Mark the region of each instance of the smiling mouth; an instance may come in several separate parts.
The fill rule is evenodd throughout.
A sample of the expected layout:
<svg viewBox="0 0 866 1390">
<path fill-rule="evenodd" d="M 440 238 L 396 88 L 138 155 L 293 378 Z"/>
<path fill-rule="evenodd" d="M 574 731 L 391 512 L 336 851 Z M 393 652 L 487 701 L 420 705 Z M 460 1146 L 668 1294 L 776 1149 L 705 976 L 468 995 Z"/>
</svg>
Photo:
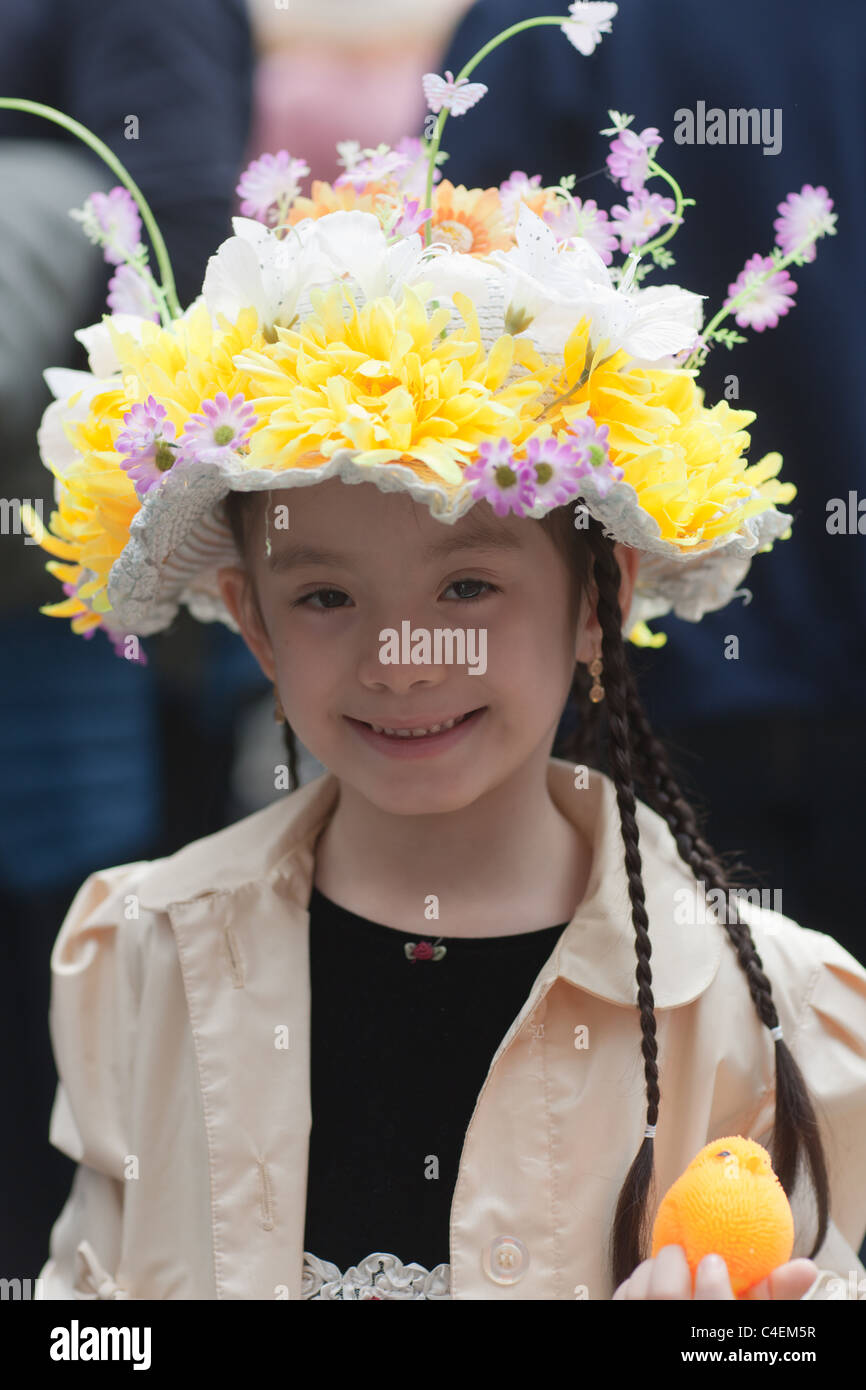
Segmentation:
<svg viewBox="0 0 866 1390">
<path fill-rule="evenodd" d="M 479 710 L 472 710 L 462 715 L 454 717 L 444 721 L 426 726 L 421 725 L 399 729 L 386 726 L 381 726 L 365 721 L 357 721 L 364 723 L 376 733 L 391 737 L 406 739 L 419 738 L 446 731 L 465 721 L 472 715 L 479 712 Z"/>
</svg>

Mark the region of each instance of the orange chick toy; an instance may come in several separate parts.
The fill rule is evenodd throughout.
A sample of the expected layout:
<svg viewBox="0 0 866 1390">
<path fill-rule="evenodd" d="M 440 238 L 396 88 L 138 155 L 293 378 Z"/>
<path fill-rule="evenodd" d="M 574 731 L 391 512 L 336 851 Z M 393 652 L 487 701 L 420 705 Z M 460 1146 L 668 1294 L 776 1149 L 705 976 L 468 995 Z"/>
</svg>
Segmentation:
<svg viewBox="0 0 866 1390">
<path fill-rule="evenodd" d="M 651 1257 L 667 1244 L 683 1246 L 692 1277 L 693 1290 L 696 1268 L 704 1255 L 715 1252 L 724 1258 L 736 1298 L 791 1258 L 794 1240 L 793 1216 L 784 1189 L 773 1171 L 769 1154 L 761 1145 L 740 1136 L 728 1136 L 705 1146 L 664 1196 L 654 1221 Z"/>
</svg>

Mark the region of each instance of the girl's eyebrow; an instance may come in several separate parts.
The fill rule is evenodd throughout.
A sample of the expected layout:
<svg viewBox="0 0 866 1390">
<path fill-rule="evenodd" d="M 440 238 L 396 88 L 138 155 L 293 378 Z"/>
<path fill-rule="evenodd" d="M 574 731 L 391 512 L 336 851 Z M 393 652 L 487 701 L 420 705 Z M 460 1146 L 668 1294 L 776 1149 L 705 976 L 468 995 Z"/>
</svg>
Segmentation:
<svg viewBox="0 0 866 1390">
<path fill-rule="evenodd" d="M 438 559 L 461 550 L 518 550 L 522 548 L 520 540 L 514 533 L 488 528 L 482 523 L 461 534 L 452 534 L 423 548 L 421 554 L 424 559 Z M 288 569 L 304 565 L 343 566 L 351 565 L 353 557 L 316 546 L 298 543 L 291 543 L 277 550 L 273 550 L 269 558 L 269 569 L 276 574 Z"/>
</svg>

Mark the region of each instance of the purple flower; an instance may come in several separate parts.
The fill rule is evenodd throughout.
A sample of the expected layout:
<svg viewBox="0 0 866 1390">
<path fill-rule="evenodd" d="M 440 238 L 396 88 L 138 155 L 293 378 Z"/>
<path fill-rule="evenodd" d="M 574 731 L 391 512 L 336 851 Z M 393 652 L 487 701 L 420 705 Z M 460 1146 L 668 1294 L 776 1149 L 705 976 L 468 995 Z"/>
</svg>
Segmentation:
<svg viewBox="0 0 866 1390">
<path fill-rule="evenodd" d="M 541 175 L 537 174 L 529 178 L 524 171 L 513 171 L 507 180 L 502 182 L 499 187 L 501 206 L 506 219 L 512 219 L 516 216 L 520 202 L 530 197 L 541 188 Z"/>
<path fill-rule="evenodd" d="M 394 150 L 384 144 L 374 150 L 370 149 L 362 151 L 362 157 L 356 157 L 341 175 L 336 178 L 334 186 L 351 184 L 356 192 L 362 192 L 369 183 L 382 182 L 404 172 L 413 163 L 409 154 Z"/>
<path fill-rule="evenodd" d="M 584 476 L 590 476 L 596 484 L 600 497 L 605 497 L 613 485 L 624 478 L 624 470 L 611 462 L 609 455 L 609 428 L 606 424 L 599 427 L 591 417 L 587 416 L 572 424 L 569 432 L 579 456 L 587 466 Z"/>
<path fill-rule="evenodd" d="M 634 245 L 642 245 L 657 233 L 665 223 L 671 222 L 675 214 L 675 200 L 656 193 L 650 195 L 645 188 L 627 197 L 627 206 L 613 205 L 612 216 L 617 222 L 623 251 L 629 253 Z"/>
<path fill-rule="evenodd" d="M 243 394 L 238 392 L 230 402 L 225 392 L 220 392 L 211 400 L 202 401 L 201 414 L 191 416 L 185 423 L 180 443 L 185 459 L 213 463 L 228 461 L 238 450 L 249 445 L 249 434 L 257 419 L 252 407 L 247 403 Z"/>
<path fill-rule="evenodd" d="M 300 192 L 300 179 L 310 173 L 310 167 L 301 159 L 292 159 L 286 150 L 280 150 L 276 155 L 267 153 L 252 161 L 243 172 L 235 190 L 242 201 L 240 207 L 241 214 L 272 225 L 280 220 Z"/>
<path fill-rule="evenodd" d="M 160 322 L 159 308 L 150 282 L 132 266 L 125 264 L 120 266 L 109 281 L 108 307 L 115 313 L 130 314 Z"/>
<path fill-rule="evenodd" d="M 425 197 L 428 168 L 428 158 L 424 144 L 418 137 L 406 136 L 400 139 L 394 147 L 395 151 L 406 156 L 409 162 L 400 181 L 402 191 L 411 196 L 417 196 L 419 199 Z M 443 179 L 441 170 L 435 166 L 433 177 L 434 185 Z"/>
<path fill-rule="evenodd" d="M 606 160 L 610 173 L 626 192 L 637 192 L 641 190 L 647 177 L 649 160 L 663 140 L 656 127 L 649 127 L 638 133 L 630 129 L 622 129 L 613 140 Z"/>
<path fill-rule="evenodd" d="M 824 186 L 814 187 L 808 184 L 798 193 L 791 193 L 777 208 L 781 216 L 773 223 L 776 234 L 776 244 L 787 257 L 810 235 L 814 238 L 809 246 L 799 252 L 806 262 L 814 261 L 816 253 L 816 238 L 825 235 L 835 235 L 835 224 L 838 216 L 830 211 L 834 204 Z"/>
<path fill-rule="evenodd" d="M 510 511 L 521 517 L 533 506 L 535 498 L 535 471 L 526 460 L 516 460 L 510 443 L 505 437 L 495 441 L 486 441 L 479 446 L 478 459 L 465 467 L 463 477 L 473 483 L 472 494 L 477 499 L 487 499 L 498 516 L 503 517 Z"/>
<path fill-rule="evenodd" d="M 567 502 L 579 492 L 579 479 L 589 471 L 587 451 L 579 452 L 572 441 L 557 443 L 554 438 L 542 439 L 536 437 L 529 440 L 526 446 L 526 460 L 533 472 L 537 501 L 547 503 L 550 507 Z"/>
<path fill-rule="evenodd" d="M 418 232 L 425 222 L 432 217 L 432 209 L 420 207 L 420 198 L 411 199 L 405 196 L 402 200 L 402 210 L 390 230 L 390 236 L 408 236 Z"/>
<path fill-rule="evenodd" d="M 136 403 L 122 418 L 127 428 L 116 436 L 114 447 L 121 456 L 121 467 L 133 481 L 139 496 L 160 485 L 165 475 L 177 459 L 177 445 L 172 443 L 175 433 L 174 424 L 166 418 L 166 411 L 150 394 L 144 404 Z"/>
<path fill-rule="evenodd" d="M 558 200 L 558 204 L 543 214 L 543 219 L 551 228 L 558 241 L 580 238 L 584 240 L 599 254 L 606 265 L 612 264 L 613 254 L 618 248 L 616 229 L 610 225 L 607 212 L 597 207 L 595 199 L 582 202 L 580 198 L 574 198 L 572 203 L 565 199 Z"/>
<path fill-rule="evenodd" d="M 122 186 L 116 186 L 107 193 L 95 192 L 86 200 L 82 209 L 71 210 L 70 216 L 81 223 L 85 233 L 92 242 L 102 246 L 105 260 L 112 264 L 121 265 L 135 257 L 141 246 L 141 221 L 136 203 L 127 189 Z"/>
<path fill-rule="evenodd" d="M 732 299 L 745 290 L 749 291 L 735 308 L 735 321 L 741 327 L 752 327 L 759 332 L 768 327 L 776 327 L 780 317 L 788 313 L 794 302 L 793 296 L 797 288 L 796 284 L 789 276 L 787 270 L 781 270 L 771 274 L 774 269 L 774 263 L 771 257 L 762 257 L 756 253 L 746 263 L 736 280 L 728 286 L 728 297 L 724 302 L 724 307 L 729 307 Z"/>
</svg>

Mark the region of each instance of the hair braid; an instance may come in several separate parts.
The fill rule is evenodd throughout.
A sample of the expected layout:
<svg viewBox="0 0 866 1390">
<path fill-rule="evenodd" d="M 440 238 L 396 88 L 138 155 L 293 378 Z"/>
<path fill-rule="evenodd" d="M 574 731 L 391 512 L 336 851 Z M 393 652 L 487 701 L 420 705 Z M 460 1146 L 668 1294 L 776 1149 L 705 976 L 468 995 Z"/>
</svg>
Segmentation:
<svg viewBox="0 0 866 1390">
<path fill-rule="evenodd" d="M 298 790 L 300 783 L 298 765 L 298 756 L 295 735 L 287 719 L 283 723 L 283 735 L 288 761 L 288 766 L 290 781 L 290 791 Z"/>
<path fill-rule="evenodd" d="M 665 747 L 654 733 L 639 698 L 621 634 L 622 621 L 619 600 L 621 576 L 611 540 L 595 524 L 587 532 L 601 628 L 610 769 L 616 789 L 635 932 L 639 1008 L 646 1081 L 648 1125 L 657 1123 L 659 1096 L 654 1008 L 649 961 L 651 952 L 635 815 L 635 781 L 645 788 L 647 801 L 667 822 L 680 855 L 698 880 L 721 891 L 729 901 L 731 876 L 701 833 L 695 810 L 683 794 L 673 774 Z M 788 1195 L 794 1187 L 802 1152 L 808 1160 L 816 1196 L 818 1228 L 810 1257 L 814 1256 L 825 1239 L 829 1213 L 827 1170 L 818 1125 L 802 1074 L 785 1041 L 776 1039 L 776 1113 L 771 1148 L 774 1169 Z M 652 1141 L 645 1135 L 620 1192 L 611 1235 L 611 1261 L 615 1286 L 619 1286 L 645 1257 L 648 1241 L 648 1200 L 654 1172 Z M 771 987 L 749 929 L 732 906 L 723 924 L 737 955 L 760 1019 L 769 1029 L 779 1026 Z M 575 735 L 567 741 L 566 755 L 574 758 L 586 747 L 591 735 L 598 736 L 600 707 L 591 703 L 577 681 L 572 688 L 578 696 L 580 719 Z"/>
<path fill-rule="evenodd" d="M 779 1026 L 779 1017 L 772 998 L 772 989 L 747 924 L 740 919 L 735 902 L 731 902 L 729 879 L 711 848 L 698 833 L 695 814 L 675 780 L 663 745 L 653 732 L 640 701 L 632 673 L 628 672 L 627 704 L 630 724 L 644 766 L 651 805 L 655 783 L 656 802 L 654 806 L 667 821 L 674 835 L 680 855 L 692 869 L 697 879 L 723 893 L 726 906 L 724 925 L 748 981 L 750 992 L 761 1020 L 769 1030 Z M 829 1201 L 826 1164 L 816 1117 L 800 1068 L 783 1039 L 775 1039 L 777 1084 L 776 1111 L 772 1145 L 773 1168 L 787 1194 L 793 1190 L 803 1149 L 809 1165 L 817 1203 L 818 1229 L 810 1256 L 814 1256 L 825 1238 L 829 1216 Z"/>
<path fill-rule="evenodd" d="M 635 935 L 638 1000 L 647 1101 L 647 1124 L 654 1127 L 658 1118 L 660 1096 L 658 1078 L 656 1027 L 650 962 L 651 946 L 640 855 L 627 705 L 626 656 L 621 632 L 622 620 L 619 602 L 620 570 L 611 545 L 602 543 L 601 533 L 593 529 L 594 579 L 597 592 L 597 610 L 602 631 L 602 652 L 608 720 L 610 762 L 618 804 Z M 611 1235 L 611 1257 L 616 1285 L 620 1285 L 641 1261 L 648 1237 L 648 1196 L 654 1173 L 654 1153 L 651 1138 L 645 1135 L 620 1192 Z"/>
</svg>

